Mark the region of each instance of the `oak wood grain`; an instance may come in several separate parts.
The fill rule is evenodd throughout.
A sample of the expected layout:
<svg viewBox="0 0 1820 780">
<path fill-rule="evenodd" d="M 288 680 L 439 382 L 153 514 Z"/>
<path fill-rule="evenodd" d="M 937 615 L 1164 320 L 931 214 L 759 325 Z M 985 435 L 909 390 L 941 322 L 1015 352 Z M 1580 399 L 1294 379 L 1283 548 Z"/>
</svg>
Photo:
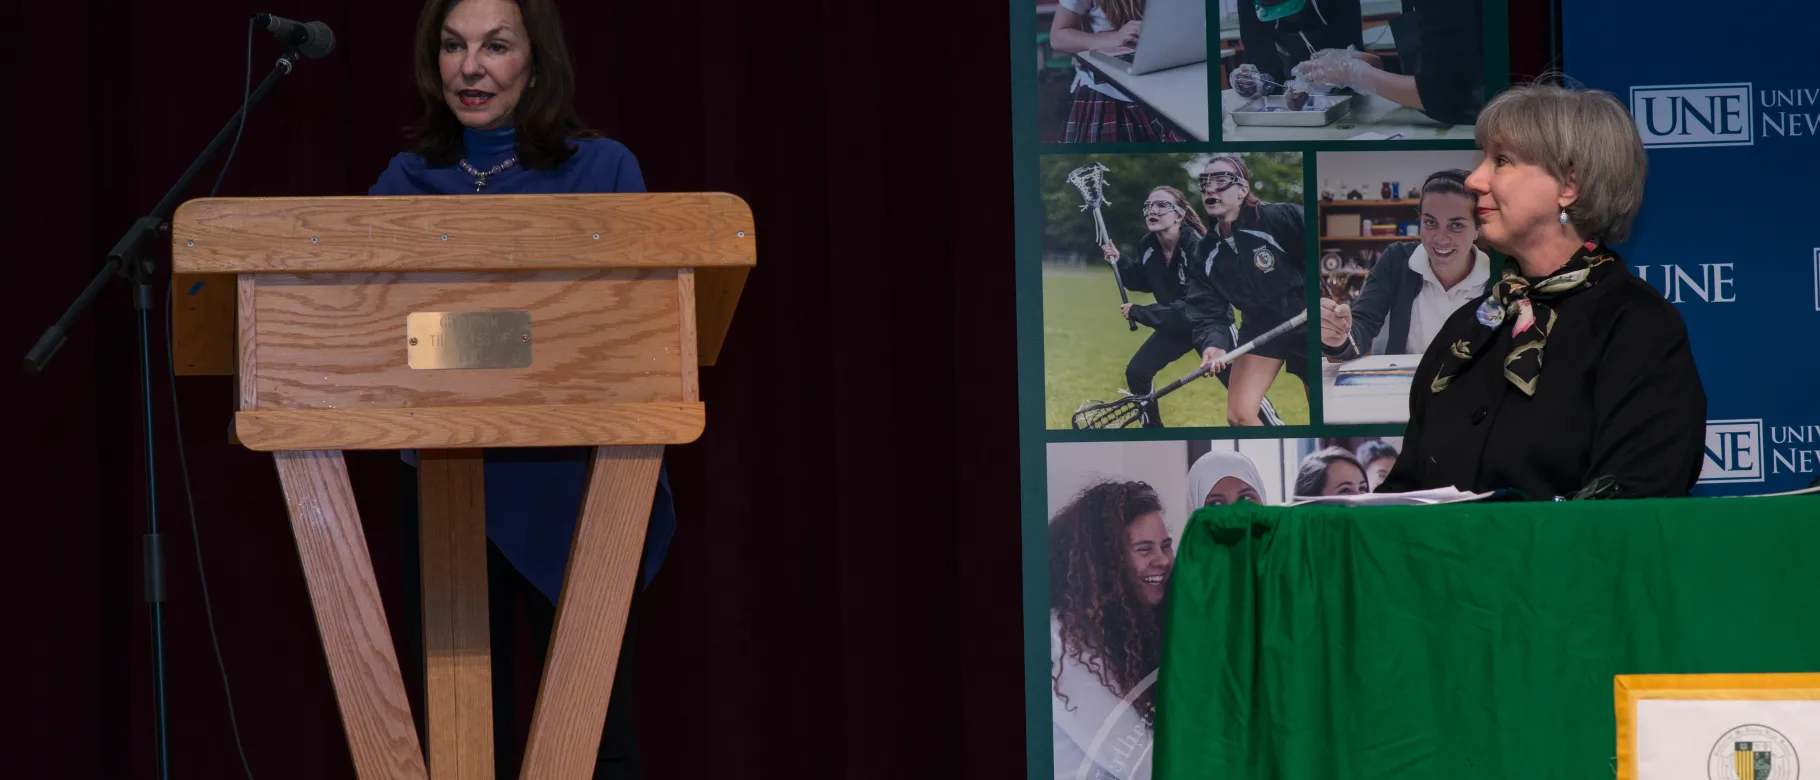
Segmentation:
<svg viewBox="0 0 1820 780">
<path fill-rule="evenodd" d="M 178 273 L 232 273 L 543 269 L 662 268 L 753 265 L 757 235 L 749 206 L 737 196 L 724 193 L 631 194 L 268 198 L 219 198 L 192 200 L 182 205 L 173 217 L 174 267 Z"/>
<path fill-rule="evenodd" d="M 185 275 L 173 276 L 171 306 L 173 363 L 178 376 L 228 376 L 233 374 L 236 360 L 234 338 L 236 314 L 236 279 L 233 274 Z"/>
<path fill-rule="evenodd" d="M 698 268 L 696 275 L 697 326 L 699 336 L 698 363 L 704 367 L 716 364 L 733 318 L 750 268 L 743 267 Z"/>
<path fill-rule="evenodd" d="M 361 780 L 428 780 L 425 766 L 342 454 L 336 451 L 277 452 L 275 459 L 355 770 Z"/>
<path fill-rule="evenodd" d="M 419 524 L 424 654 L 426 743 L 431 780 L 493 780 L 494 762 L 483 454 L 482 450 L 425 450 L 419 450 Z"/>
<path fill-rule="evenodd" d="M 675 269 L 455 273 L 256 275 L 254 314 L 258 329 L 257 409 L 346 409 L 511 404 L 633 403 L 683 400 Z M 529 311 L 532 363 L 524 368 L 414 370 L 408 363 L 407 316 L 414 312 Z"/>
<path fill-rule="evenodd" d="M 698 439 L 705 425 L 705 408 L 701 403 L 670 402 L 645 404 L 549 405 L 426 408 L 412 409 L 294 410 L 243 412 L 236 414 L 236 433 L 245 447 L 260 451 L 308 449 L 352 450 L 548 446 L 591 446 L 605 444 L 685 444 Z"/>
<path fill-rule="evenodd" d="M 255 277 L 248 274 L 237 275 L 235 284 L 236 294 L 237 327 L 234 331 L 237 361 L 238 410 L 246 411 L 255 409 L 258 383 L 257 339 L 258 335 L 254 298 L 256 283 Z"/>
<path fill-rule="evenodd" d="M 695 286 L 695 271 L 691 269 L 678 269 L 677 274 L 678 307 L 680 318 L 680 342 L 679 369 L 681 373 L 683 401 L 699 401 L 698 340 L 696 319 Z"/>
<path fill-rule="evenodd" d="M 550 646 L 539 691 L 521 775 L 522 780 L 578 780 L 591 777 L 607 709 L 662 456 L 661 446 L 596 448 L 581 516 L 575 530 Z"/>
</svg>

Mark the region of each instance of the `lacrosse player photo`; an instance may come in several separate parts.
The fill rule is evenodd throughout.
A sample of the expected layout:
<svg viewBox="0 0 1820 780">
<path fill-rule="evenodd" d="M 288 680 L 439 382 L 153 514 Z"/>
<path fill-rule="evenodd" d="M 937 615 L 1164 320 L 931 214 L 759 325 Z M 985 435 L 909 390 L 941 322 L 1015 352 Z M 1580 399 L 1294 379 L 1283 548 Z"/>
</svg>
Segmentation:
<svg viewBox="0 0 1820 780">
<path fill-rule="evenodd" d="M 1053 429 L 1309 424 L 1307 318 L 1303 220 L 1302 156 L 1294 151 L 1244 154 L 1051 155 L 1040 164 L 1045 215 L 1043 275 L 1046 424 Z"/>
</svg>

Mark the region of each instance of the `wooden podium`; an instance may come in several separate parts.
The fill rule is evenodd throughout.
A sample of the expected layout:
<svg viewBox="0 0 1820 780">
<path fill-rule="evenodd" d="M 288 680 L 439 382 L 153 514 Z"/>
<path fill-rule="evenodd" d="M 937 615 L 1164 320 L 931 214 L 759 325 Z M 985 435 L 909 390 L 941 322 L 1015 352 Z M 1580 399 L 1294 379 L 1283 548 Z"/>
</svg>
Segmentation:
<svg viewBox="0 0 1820 780">
<path fill-rule="evenodd" d="M 486 447 L 594 446 L 591 471 L 569 557 L 521 774 L 523 778 L 587 778 L 595 761 L 664 445 L 690 443 L 705 426 L 696 368 L 714 363 L 756 250 L 750 207 L 727 194 L 655 194 L 207 199 L 186 202 L 173 216 L 177 360 L 184 373 L 207 373 L 232 359 L 238 387 L 237 439 L 252 450 L 273 451 L 357 776 L 475 780 L 494 777 L 482 453 Z M 421 749 L 341 452 L 350 448 L 419 450 L 427 750 Z"/>
</svg>

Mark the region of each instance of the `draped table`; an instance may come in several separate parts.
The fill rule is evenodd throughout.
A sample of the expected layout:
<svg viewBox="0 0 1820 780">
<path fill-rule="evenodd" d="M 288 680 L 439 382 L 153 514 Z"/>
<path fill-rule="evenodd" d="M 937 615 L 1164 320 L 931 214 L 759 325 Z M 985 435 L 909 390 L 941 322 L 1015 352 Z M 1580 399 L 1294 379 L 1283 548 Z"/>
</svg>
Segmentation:
<svg viewBox="0 0 1820 780">
<path fill-rule="evenodd" d="M 1171 581 L 1156 722 L 1156 777 L 1291 780 L 1363 778 L 1610 778 L 1614 754 L 1614 674 L 1820 672 L 1820 495 L 1778 497 L 1535 503 L 1485 503 L 1414 507 L 1210 507 L 1195 513 L 1183 536 Z"/>
</svg>

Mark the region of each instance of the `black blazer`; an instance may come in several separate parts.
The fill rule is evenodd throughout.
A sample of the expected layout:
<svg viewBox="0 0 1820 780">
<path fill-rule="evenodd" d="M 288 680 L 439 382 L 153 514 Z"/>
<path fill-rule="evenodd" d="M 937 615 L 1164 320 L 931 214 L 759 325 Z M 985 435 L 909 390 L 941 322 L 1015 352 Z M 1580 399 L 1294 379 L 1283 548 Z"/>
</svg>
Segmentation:
<svg viewBox="0 0 1820 780">
<path fill-rule="evenodd" d="M 1300 204 L 1265 203 L 1243 209 L 1234 226 L 1231 246 L 1214 225 L 1199 244 L 1203 256 L 1188 268 L 1187 312 L 1194 329 L 1193 338 L 1197 352 L 1213 347 L 1228 350 L 1234 349 L 1233 311 L 1241 312 L 1250 326 L 1270 328 L 1307 309 L 1304 254 L 1305 228 L 1303 208 Z"/>
<path fill-rule="evenodd" d="M 1560 301 L 1535 396 L 1526 396 L 1503 376 L 1503 361 L 1512 344 L 1507 324 L 1480 358 L 1455 377 L 1447 391 L 1436 395 L 1429 388 L 1451 344 L 1484 332 L 1476 317 L 1476 303 L 1456 311 L 1430 345 L 1416 371 L 1404 449 L 1379 491 L 1390 492 L 1452 486 L 1475 492 L 1514 487 L 1541 501 L 1570 495 L 1600 476 L 1613 476 L 1617 483 L 1616 497 L 1685 496 L 1694 484 L 1702 464 L 1706 400 L 1681 316 L 1653 287 L 1631 275 L 1620 260 L 1591 288 Z"/>
<path fill-rule="evenodd" d="M 1178 243 L 1173 256 L 1165 256 L 1155 233 L 1146 233 L 1137 246 L 1136 259 L 1121 255 L 1114 268 L 1127 290 L 1152 293 L 1157 303 L 1132 306 L 1131 320 L 1154 329 L 1188 334 L 1191 328 L 1187 313 L 1186 295 L 1189 269 L 1200 256 L 1201 232 L 1184 223 L 1180 228 Z"/>
<path fill-rule="evenodd" d="M 1361 295 L 1351 306 L 1353 318 L 1352 341 L 1335 348 L 1322 344 L 1324 355 L 1348 361 L 1368 353 L 1370 345 L 1388 321 L 1389 333 L 1385 354 L 1408 354 L 1407 338 L 1413 302 L 1423 287 L 1421 273 L 1410 269 L 1409 262 L 1416 248 L 1421 246 L 1419 241 L 1391 243 L 1381 254 L 1371 270 Z M 1479 291 L 1481 295 L 1489 293 L 1498 276 L 1495 268 Z"/>
</svg>

